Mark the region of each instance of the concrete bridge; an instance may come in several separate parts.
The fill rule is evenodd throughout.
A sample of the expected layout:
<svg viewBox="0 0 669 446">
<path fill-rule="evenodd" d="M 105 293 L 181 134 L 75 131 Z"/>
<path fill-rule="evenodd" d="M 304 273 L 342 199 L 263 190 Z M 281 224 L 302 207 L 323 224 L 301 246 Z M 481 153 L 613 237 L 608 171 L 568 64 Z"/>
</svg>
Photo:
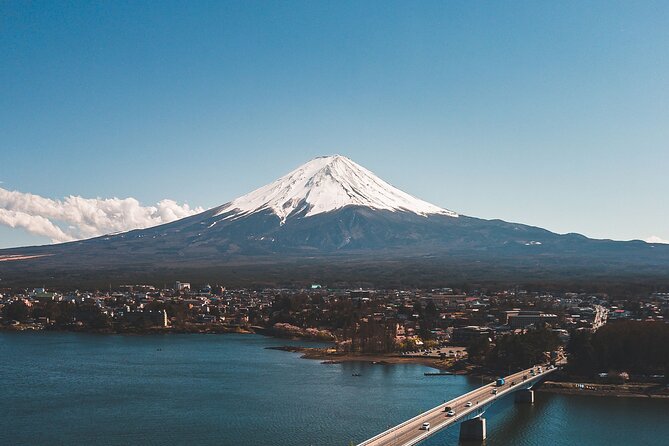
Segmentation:
<svg viewBox="0 0 669 446">
<path fill-rule="evenodd" d="M 517 402 L 532 403 L 534 400 L 533 385 L 542 380 L 549 374 L 557 370 L 549 365 L 541 365 L 506 376 L 504 385 L 498 386 L 494 383 L 490 383 L 440 405 L 383 432 L 359 444 L 358 446 L 409 446 L 417 444 L 441 430 L 460 422 L 460 440 L 486 440 L 486 421 L 483 417 L 486 409 L 497 400 L 511 393 L 515 393 Z M 429 429 L 423 427 L 425 423 L 429 423 Z"/>
</svg>

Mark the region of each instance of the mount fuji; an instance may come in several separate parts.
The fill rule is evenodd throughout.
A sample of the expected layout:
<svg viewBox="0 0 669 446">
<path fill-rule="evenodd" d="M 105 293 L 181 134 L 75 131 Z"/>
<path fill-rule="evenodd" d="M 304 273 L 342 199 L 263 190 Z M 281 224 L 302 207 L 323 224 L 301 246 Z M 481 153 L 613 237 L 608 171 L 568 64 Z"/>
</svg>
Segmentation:
<svg viewBox="0 0 669 446">
<path fill-rule="evenodd" d="M 540 228 L 497 220 L 485 220 L 462 215 L 426 202 L 397 189 L 346 157 L 336 155 L 316 158 L 271 183 L 223 205 L 193 216 L 155 227 L 56 245 L 0 250 L 0 256 L 19 260 L 0 262 L 0 278 L 4 284 L 78 285 L 82 286 L 128 282 L 188 279 L 192 281 L 223 282 L 232 286 L 261 285 L 295 286 L 320 281 L 343 285 L 408 286 L 434 286 L 458 283 L 535 283 L 550 284 L 577 283 L 583 286 L 594 283 L 669 284 L 669 246 L 638 241 L 624 242 L 590 239 L 578 234 L 559 235 Z"/>
</svg>

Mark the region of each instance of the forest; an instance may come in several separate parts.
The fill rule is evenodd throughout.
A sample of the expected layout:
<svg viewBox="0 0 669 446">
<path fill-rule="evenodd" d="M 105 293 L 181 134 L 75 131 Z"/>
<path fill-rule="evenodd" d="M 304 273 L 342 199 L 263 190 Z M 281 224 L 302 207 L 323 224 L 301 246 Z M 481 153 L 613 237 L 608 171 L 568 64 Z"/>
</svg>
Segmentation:
<svg viewBox="0 0 669 446">
<path fill-rule="evenodd" d="M 497 337 L 493 343 L 490 339 L 483 337 L 473 340 L 467 347 L 469 358 L 472 363 L 487 367 L 501 373 L 508 373 L 530 367 L 536 364 L 545 363 L 548 359 L 545 352 L 555 351 L 559 347 L 560 342 L 556 334 L 546 328 L 536 328 L 519 335 L 508 334 Z"/>
<path fill-rule="evenodd" d="M 620 321 L 607 324 L 594 333 L 587 331 L 579 331 L 572 333 L 567 349 L 569 356 L 568 371 L 572 374 L 580 376 L 591 376 L 598 373 L 607 372 L 624 372 L 643 375 L 667 374 L 669 370 L 669 324 L 654 322 L 632 321 Z"/>
</svg>

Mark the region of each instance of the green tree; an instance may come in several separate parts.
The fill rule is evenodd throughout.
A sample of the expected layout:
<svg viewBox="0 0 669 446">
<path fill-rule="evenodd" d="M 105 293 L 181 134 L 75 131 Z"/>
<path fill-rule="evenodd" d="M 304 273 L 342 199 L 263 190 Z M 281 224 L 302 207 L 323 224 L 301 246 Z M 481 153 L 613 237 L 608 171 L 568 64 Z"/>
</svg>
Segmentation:
<svg viewBox="0 0 669 446">
<path fill-rule="evenodd" d="M 487 357 L 490 353 L 492 348 L 490 340 L 487 336 L 483 336 L 474 339 L 466 346 L 468 355 L 470 361 L 474 363 L 483 363 Z"/>
<path fill-rule="evenodd" d="M 559 339 L 556 334 L 545 328 L 538 328 L 519 335 L 508 334 L 497 338 L 494 346 L 487 357 L 487 361 L 490 366 L 504 372 L 509 369 L 516 370 L 530 367 L 545 360 L 545 352 L 549 352 L 557 349 L 560 344 Z"/>
<path fill-rule="evenodd" d="M 567 348 L 570 355 L 569 366 L 573 372 L 586 375 L 598 372 L 623 371 L 640 374 L 664 374 L 669 368 L 669 325 L 664 323 L 637 321 L 620 321 L 607 324 L 594 333 L 584 332 L 573 332 Z"/>
<path fill-rule="evenodd" d="M 3 309 L 3 314 L 6 319 L 19 321 L 22 322 L 29 318 L 30 314 L 30 308 L 21 301 L 14 301 L 7 305 Z"/>
<path fill-rule="evenodd" d="M 596 357 L 592 341 L 592 335 L 591 331 L 582 330 L 571 333 L 569 342 L 567 345 L 567 352 L 569 355 L 568 370 L 572 373 L 579 375 L 591 375 L 597 368 Z"/>
</svg>

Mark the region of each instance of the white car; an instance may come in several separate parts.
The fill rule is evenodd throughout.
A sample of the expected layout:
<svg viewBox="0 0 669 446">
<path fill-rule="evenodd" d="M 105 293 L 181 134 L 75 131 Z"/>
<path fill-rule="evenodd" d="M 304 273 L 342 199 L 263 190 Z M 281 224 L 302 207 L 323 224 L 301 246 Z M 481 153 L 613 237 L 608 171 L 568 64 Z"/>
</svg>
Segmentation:
<svg viewBox="0 0 669 446">
<path fill-rule="evenodd" d="M 470 401 L 466 403 L 465 406 L 466 407 L 472 407 L 473 403 Z"/>
<path fill-rule="evenodd" d="M 421 429 L 421 430 L 425 430 L 429 431 L 430 429 L 430 423 L 428 422 L 426 422 L 422 424 Z"/>
<path fill-rule="evenodd" d="M 448 417 L 451 417 L 455 415 L 455 411 L 453 410 L 448 411 L 446 414 Z"/>
</svg>

